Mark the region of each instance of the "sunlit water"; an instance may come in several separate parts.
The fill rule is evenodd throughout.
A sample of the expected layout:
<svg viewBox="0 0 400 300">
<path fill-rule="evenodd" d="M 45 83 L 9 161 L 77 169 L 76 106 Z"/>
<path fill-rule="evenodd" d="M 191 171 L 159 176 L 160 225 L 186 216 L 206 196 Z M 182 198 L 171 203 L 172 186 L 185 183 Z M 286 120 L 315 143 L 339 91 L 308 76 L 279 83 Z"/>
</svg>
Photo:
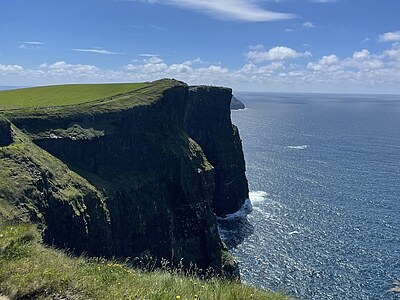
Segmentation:
<svg viewBox="0 0 400 300">
<path fill-rule="evenodd" d="M 240 262 L 242 280 L 253 285 L 283 292 L 301 299 L 400 299 L 400 294 L 389 291 L 400 277 L 400 96 L 357 96 L 290 94 L 238 94 L 248 109 L 232 112 L 233 122 L 239 127 L 244 149 L 253 210 L 242 227 L 242 238 L 237 238 L 230 245 L 240 244 L 231 250 Z M 231 230 L 228 226 L 223 234 Z"/>
</svg>

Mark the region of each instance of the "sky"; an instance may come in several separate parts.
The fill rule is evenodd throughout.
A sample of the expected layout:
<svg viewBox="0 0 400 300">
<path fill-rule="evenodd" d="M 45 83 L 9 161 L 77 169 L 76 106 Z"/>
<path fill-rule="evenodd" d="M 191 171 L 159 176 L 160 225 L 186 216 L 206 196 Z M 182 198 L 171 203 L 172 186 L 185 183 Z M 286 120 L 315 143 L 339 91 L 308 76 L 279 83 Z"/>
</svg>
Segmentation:
<svg viewBox="0 0 400 300">
<path fill-rule="evenodd" d="M 178 79 L 191 84 L 206 84 L 231 87 L 236 91 L 366 93 L 400 94 L 400 0 L 71 0 L 65 1 L 43 0 L 0 0 L 0 86 L 29 86 L 72 83 L 131 82 L 150 81 L 165 77 Z"/>
</svg>

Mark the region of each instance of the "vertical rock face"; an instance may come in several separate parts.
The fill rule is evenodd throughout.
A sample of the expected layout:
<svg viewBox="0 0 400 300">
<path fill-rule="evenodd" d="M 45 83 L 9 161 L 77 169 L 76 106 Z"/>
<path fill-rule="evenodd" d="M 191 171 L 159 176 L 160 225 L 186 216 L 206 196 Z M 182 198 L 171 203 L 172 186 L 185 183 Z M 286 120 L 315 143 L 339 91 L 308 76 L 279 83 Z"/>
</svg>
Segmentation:
<svg viewBox="0 0 400 300">
<path fill-rule="evenodd" d="M 185 113 L 185 127 L 188 134 L 194 138 L 202 148 L 206 156 L 215 169 L 215 183 L 216 185 L 213 202 L 214 210 L 218 216 L 233 213 L 240 209 L 244 202 L 248 197 L 248 184 L 245 175 L 245 164 L 241 141 L 239 135 L 238 129 L 231 123 L 230 112 L 230 102 L 232 97 L 231 90 L 222 88 L 201 86 L 191 88 L 189 92 L 189 98 Z"/>
<path fill-rule="evenodd" d="M 6 146 L 10 144 L 12 142 L 12 138 L 10 124 L 7 120 L 0 115 L 0 147 Z"/>
<path fill-rule="evenodd" d="M 122 110 L 84 116 L 61 117 L 48 120 L 15 120 L 16 125 L 30 133 L 35 143 L 67 165 L 76 175 L 80 183 L 71 183 L 75 190 L 84 184 L 79 195 L 69 195 L 69 200 L 47 201 L 45 206 L 36 205 L 46 229 L 47 240 L 57 245 L 66 245 L 70 248 L 99 255 L 123 257 L 149 257 L 164 258 L 176 265 L 182 260 L 187 267 L 191 261 L 204 270 L 210 267 L 218 271 L 223 270 L 226 257 L 224 247 L 218 234 L 215 214 L 222 215 L 237 211 L 248 196 L 247 181 L 245 175 L 245 163 L 237 128 L 231 124 L 230 111 L 231 89 L 200 86 L 191 88 L 183 84 L 177 84 L 167 89 L 150 105 L 143 105 Z M 80 215 L 86 216 L 84 220 L 73 228 L 76 239 L 61 231 L 69 231 L 72 226 L 59 224 L 59 215 L 66 223 L 70 219 L 79 220 Z M 85 224 L 94 224 L 94 220 L 101 220 L 101 231 L 106 238 L 99 237 L 99 251 L 93 243 L 95 229 Z M 48 179 L 46 189 L 52 193 L 60 188 Z M 63 206 L 73 207 L 77 204 L 76 216 Z M 234 274 L 236 267 L 232 260 L 229 273 Z M 68 135 L 77 131 L 78 135 Z"/>
</svg>

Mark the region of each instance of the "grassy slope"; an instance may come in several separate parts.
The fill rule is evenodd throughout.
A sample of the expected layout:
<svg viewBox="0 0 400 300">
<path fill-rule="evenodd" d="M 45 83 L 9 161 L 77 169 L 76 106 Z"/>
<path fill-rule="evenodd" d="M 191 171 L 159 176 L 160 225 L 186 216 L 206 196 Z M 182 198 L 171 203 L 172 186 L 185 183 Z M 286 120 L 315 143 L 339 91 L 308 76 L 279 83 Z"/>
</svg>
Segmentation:
<svg viewBox="0 0 400 300">
<path fill-rule="evenodd" d="M 27 88 L 14 90 L 0 91 L 0 109 L 21 108 L 43 107 L 50 106 L 59 106 L 72 105 L 90 102 L 95 100 L 129 92 L 145 87 L 147 83 L 126 83 L 122 84 L 86 84 L 68 85 L 50 86 Z"/>
<path fill-rule="evenodd" d="M 58 188 L 54 195 L 55 199 L 63 200 L 68 202 L 72 199 L 81 194 L 81 190 L 91 190 L 95 194 L 95 188 L 90 185 L 87 181 L 77 174 L 69 169 L 67 166 L 44 150 L 36 145 L 24 134 L 19 130 L 13 126 L 13 134 L 14 142 L 6 147 L 0 147 L 0 227 L 4 221 L 22 219 L 21 212 L 16 209 L 21 207 L 22 202 L 27 206 L 34 205 L 31 201 L 27 199 L 26 191 L 35 190 L 31 188 L 34 182 L 38 181 L 39 175 L 37 173 L 52 174 L 52 184 Z M 9 195 L 13 195 L 15 202 L 5 201 L 5 199 L 10 198 Z"/>
<path fill-rule="evenodd" d="M 31 225 L 20 225 L 16 226 L 0 226 L 0 295 L 4 295 L 12 299 L 104 299 L 204 299 L 208 300 L 219 299 L 258 299 L 283 300 L 288 299 L 281 295 L 260 291 L 245 285 L 216 279 L 204 281 L 191 277 L 185 277 L 177 271 L 173 274 L 161 270 L 149 273 L 142 272 L 131 268 L 124 264 L 113 261 L 98 260 L 94 261 L 84 258 L 74 258 L 54 249 L 44 247 L 40 242 L 39 235 L 35 227 Z"/>
<path fill-rule="evenodd" d="M 3 92 L 0 92 L 0 114 L 4 114 L 9 120 L 14 121 L 20 119 L 49 119 L 72 118 L 76 118 L 83 115 L 87 116 L 97 114 L 122 111 L 139 106 L 150 105 L 162 98 L 162 93 L 166 90 L 175 87 L 183 86 L 186 84 L 174 80 L 164 79 L 153 82 L 137 84 L 137 89 L 123 93 L 121 89 L 117 93 L 107 97 L 103 94 L 98 98 L 92 101 L 79 103 L 74 105 L 54 106 L 46 106 L 55 103 L 51 102 L 44 106 L 37 106 L 33 107 L 27 106 L 22 106 L 18 108 L 5 107 L 6 102 L 1 100 L 1 96 Z M 66 94 L 63 90 L 71 86 L 59 86 L 61 94 Z M 16 90 L 19 91 L 27 91 L 27 89 Z"/>
</svg>

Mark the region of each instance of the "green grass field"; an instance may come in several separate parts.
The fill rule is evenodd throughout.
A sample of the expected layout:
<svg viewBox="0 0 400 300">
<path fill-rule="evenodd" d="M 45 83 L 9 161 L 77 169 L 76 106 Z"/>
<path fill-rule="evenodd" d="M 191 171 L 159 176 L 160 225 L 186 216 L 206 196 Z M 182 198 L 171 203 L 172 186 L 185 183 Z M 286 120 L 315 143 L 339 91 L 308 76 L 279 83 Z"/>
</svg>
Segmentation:
<svg viewBox="0 0 400 300">
<path fill-rule="evenodd" d="M 119 83 L 115 84 L 86 84 L 64 85 L 37 87 L 12 90 L 0 91 L 0 109 L 7 109 L 30 108 L 36 107 L 59 106 L 74 105 L 93 101 L 137 90 L 147 86 L 147 83 Z"/>
</svg>

